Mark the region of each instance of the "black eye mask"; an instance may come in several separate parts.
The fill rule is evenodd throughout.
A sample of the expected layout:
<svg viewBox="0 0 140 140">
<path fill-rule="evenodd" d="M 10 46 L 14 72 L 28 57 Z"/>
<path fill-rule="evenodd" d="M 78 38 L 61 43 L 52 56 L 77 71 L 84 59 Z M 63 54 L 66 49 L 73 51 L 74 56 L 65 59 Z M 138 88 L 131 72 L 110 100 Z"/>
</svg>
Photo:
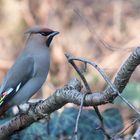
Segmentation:
<svg viewBox="0 0 140 140">
<path fill-rule="evenodd" d="M 51 31 L 47 32 L 37 32 L 39 33 L 43 36 L 47 36 L 46 46 L 47 44 L 48 48 L 52 40 L 55 35 L 59 34 L 59 32 L 54 31 Z"/>
<path fill-rule="evenodd" d="M 54 32 L 41 32 L 39 33 L 43 36 L 47 36 L 52 33 Z"/>
<path fill-rule="evenodd" d="M 43 36 L 46 36 L 49 35 L 45 32 L 44 32 L 39 33 Z"/>
</svg>

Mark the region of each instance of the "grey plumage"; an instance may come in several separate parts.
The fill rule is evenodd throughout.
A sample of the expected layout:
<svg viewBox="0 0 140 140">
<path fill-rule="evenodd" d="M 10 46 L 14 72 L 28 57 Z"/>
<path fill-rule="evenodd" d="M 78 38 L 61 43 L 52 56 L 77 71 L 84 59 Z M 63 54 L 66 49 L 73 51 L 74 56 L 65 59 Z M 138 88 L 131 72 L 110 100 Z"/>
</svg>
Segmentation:
<svg viewBox="0 0 140 140">
<path fill-rule="evenodd" d="M 6 98 L 3 99 L 1 103 L 1 108 L 4 104 L 8 104 L 9 106 L 18 105 L 22 103 L 27 102 L 41 87 L 45 81 L 48 74 L 49 69 L 50 65 L 50 50 L 49 46 L 53 38 L 59 32 L 56 32 L 52 30 L 45 28 L 36 27 L 29 29 L 26 33 L 30 34 L 29 35 L 28 40 L 27 38 L 26 46 L 22 52 L 17 59 L 15 63 L 8 72 L 3 81 L 0 90 L 0 94 L 1 98 L 0 99 L 2 99 L 3 95 L 4 92 L 8 92 L 6 91 L 9 90 L 10 94 L 6 95 Z"/>
</svg>

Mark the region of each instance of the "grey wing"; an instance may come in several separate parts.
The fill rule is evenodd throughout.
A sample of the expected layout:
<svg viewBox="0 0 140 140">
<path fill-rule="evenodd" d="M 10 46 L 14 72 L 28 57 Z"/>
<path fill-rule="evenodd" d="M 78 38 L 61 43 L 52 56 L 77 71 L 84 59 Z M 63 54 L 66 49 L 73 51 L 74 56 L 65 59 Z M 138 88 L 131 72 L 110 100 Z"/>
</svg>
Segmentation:
<svg viewBox="0 0 140 140">
<path fill-rule="evenodd" d="M 11 89 L 11 88 L 15 90 L 17 90 L 29 80 L 32 76 L 34 69 L 34 59 L 32 57 L 28 56 L 21 58 L 18 59 L 8 72 L 2 83 L 2 85 L 0 89 L 0 95 L 7 90 Z"/>
</svg>

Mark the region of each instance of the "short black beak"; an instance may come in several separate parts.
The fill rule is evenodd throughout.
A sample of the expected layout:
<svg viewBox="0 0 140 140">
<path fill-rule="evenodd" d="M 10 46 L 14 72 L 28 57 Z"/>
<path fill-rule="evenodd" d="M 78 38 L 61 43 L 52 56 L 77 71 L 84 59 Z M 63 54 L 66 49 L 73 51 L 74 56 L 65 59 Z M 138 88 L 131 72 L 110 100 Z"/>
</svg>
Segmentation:
<svg viewBox="0 0 140 140">
<path fill-rule="evenodd" d="M 55 35 L 59 34 L 59 32 L 55 31 L 54 31 L 48 35 L 47 38 L 47 42 L 46 43 L 49 48 L 49 46 L 52 40 Z"/>
</svg>

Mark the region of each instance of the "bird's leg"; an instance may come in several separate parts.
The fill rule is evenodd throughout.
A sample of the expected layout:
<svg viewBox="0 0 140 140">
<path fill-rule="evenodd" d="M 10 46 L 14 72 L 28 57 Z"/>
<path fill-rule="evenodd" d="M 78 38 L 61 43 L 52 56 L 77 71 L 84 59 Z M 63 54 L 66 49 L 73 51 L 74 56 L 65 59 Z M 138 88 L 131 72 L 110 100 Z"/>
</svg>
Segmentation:
<svg viewBox="0 0 140 140">
<path fill-rule="evenodd" d="M 27 112 L 28 111 L 23 109 L 19 106 L 21 105 L 17 105 L 18 110 L 18 114 L 26 114 Z"/>
<path fill-rule="evenodd" d="M 36 102 L 31 102 L 27 101 L 27 103 L 29 106 L 28 110 L 27 111 L 31 110 L 30 109 L 31 107 L 31 109 L 35 110 L 35 107 L 39 104 L 43 102 L 43 100 L 40 100 Z M 36 111 L 34 111 L 34 112 L 35 112 Z"/>
<path fill-rule="evenodd" d="M 39 110 L 36 109 L 36 106 L 44 102 L 42 101 L 44 100 L 40 100 L 37 102 L 28 102 L 30 101 L 27 102 L 28 106 L 28 108 L 26 110 L 22 109 L 18 104 L 17 106 L 19 113 L 18 112 L 19 115 L 24 114 L 29 114 L 33 116 L 34 120 L 36 120 L 36 122 L 39 118 L 43 118 L 47 120 L 48 122 L 50 119 L 50 115 L 47 113 L 43 113 Z"/>
<path fill-rule="evenodd" d="M 28 102 L 23 105 L 28 105 L 24 110 L 23 107 L 19 106 L 21 105 L 16 105 L 18 109 L 18 114 L 28 114 L 29 110 L 31 110 L 29 109 L 34 107 L 32 106 L 36 106 L 36 102 Z"/>
</svg>

